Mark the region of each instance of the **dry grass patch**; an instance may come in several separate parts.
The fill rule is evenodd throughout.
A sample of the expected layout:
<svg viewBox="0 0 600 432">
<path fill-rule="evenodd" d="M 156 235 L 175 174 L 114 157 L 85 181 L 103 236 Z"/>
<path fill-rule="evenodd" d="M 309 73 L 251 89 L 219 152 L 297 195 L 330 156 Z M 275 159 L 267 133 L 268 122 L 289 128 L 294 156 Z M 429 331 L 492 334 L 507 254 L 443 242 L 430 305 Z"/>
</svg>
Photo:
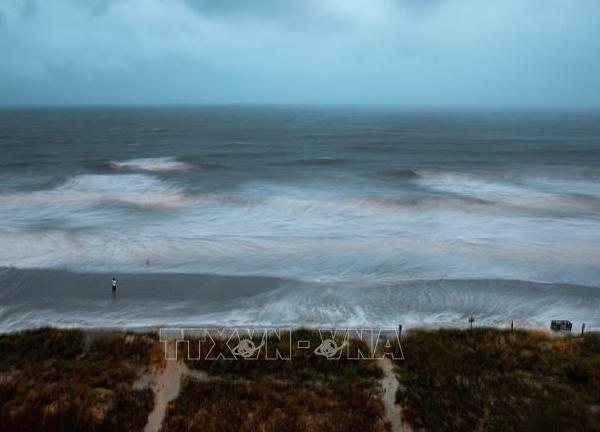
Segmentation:
<svg viewBox="0 0 600 432">
<path fill-rule="evenodd" d="M 306 431 L 385 431 L 382 405 L 379 399 L 378 389 L 381 372 L 371 360 L 357 360 L 349 359 L 345 348 L 339 360 L 330 360 L 314 354 L 313 350 L 321 341 L 319 334 L 308 330 L 297 330 L 290 335 L 292 344 L 291 360 L 268 361 L 263 351 L 256 360 L 187 360 L 188 367 L 207 371 L 212 378 L 206 382 L 187 378 L 177 399 L 169 404 L 163 432 L 188 431 Z M 311 349 L 300 349 L 297 344 L 298 340 L 310 341 Z M 289 345 L 290 340 L 284 339 L 279 346 L 273 345 L 269 350 L 282 349 Z M 361 341 L 351 341 L 350 353 L 361 348 Z M 255 340 L 256 347 L 260 344 L 260 340 Z"/>
<path fill-rule="evenodd" d="M 397 393 L 397 400 L 403 404 L 406 418 L 413 427 L 436 431 L 510 430 L 515 431 L 540 430 L 555 431 L 600 431 L 600 334 L 588 334 L 584 337 L 558 337 L 539 332 L 509 331 L 482 328 L 470 330 L 411 331 L 402 342 L 406 360 L 398 363 L 401 371 L 400 380 L 406 390 Z"/>
<path fill-rule="evenodd" d="M 153 395 L 149 389 L 135 390 L 133 386 L 139 372 L 158 356 L 158 345 L 154 336 L 113 332 L 93 332 L 87 333 L 77 330 L 61 330 L 45 328 L 41 329 L 4 335 L 0 335 L 0 372 L 4 378 L 0 381 L 0 430 L 7 431 L 138 431 L 143 429 L 149 412 L 153 405 Z"/>
</svg>

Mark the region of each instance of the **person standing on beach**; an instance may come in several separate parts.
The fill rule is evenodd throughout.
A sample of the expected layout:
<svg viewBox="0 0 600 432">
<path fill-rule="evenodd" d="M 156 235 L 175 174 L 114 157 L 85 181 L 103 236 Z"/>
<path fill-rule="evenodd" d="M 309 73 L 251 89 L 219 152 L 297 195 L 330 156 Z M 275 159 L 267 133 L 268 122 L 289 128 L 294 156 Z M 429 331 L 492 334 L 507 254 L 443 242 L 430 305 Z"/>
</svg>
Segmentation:
<svg viewBox="0 0 600 432">
<path fill-rule="evenodd" d="M 116 293 L 117 283 L 116 278 L 113 277 L 112 280 L 112 292 L 113 294 Z"/>
</svg>

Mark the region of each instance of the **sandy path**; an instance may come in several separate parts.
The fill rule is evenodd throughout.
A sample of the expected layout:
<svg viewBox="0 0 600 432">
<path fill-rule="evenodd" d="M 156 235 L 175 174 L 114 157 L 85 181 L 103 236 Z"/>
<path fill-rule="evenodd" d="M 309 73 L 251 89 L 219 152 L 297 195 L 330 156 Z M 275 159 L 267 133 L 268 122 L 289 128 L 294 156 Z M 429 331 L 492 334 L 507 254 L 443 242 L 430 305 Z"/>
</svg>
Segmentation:
<svg viewBox="0 0 600 432">
<path fill-rule="evenodd" d="M 410 427 L 402 422 L 402 411 L 401 406 L 395 404 L 395 397 L 399 384 L 394 371 L 394 366 L 391 360 L 387 357 L 383 359 L 377 360 L 377 364 L 383 372 L 384 375 L 381 381 L 383 392 L 381 396 L 386 419 L 391 424 L 393 432 L 407 431 L 411 431 Z"/>
<path fill-rule="evenodd" d="M 178 396 L 180 390 L 182 377 L 185 373 L 199 379 L 207 379 L 207 374 L 200 371 L 190 371 L 183 362 L 174 360 L 166 360 L 166 367 L 154 375 L 152 386 L 155 396 L 155 407 L 149 415 L 148 420 L 143 432 L 158 432 L 162 425 L 166 412 L 167 404 Z"/>
</svg>

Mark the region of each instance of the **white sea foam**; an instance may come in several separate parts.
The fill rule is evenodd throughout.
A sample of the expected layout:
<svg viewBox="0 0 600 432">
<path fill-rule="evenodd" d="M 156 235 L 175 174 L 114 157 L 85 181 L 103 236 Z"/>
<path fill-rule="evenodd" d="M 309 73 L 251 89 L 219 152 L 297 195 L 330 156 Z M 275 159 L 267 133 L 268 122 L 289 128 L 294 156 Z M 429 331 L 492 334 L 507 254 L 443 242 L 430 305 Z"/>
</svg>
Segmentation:
<svg viewBox="0 0 600 432">
<path fill-rule="evenodd" d="M 65 267 L 78 270 L 177 271 L 204 273 L 270 275 L 304 280 L 340 282 L 451 278 L 513 278 L 526 280 L 596 285 L 600 277 L 600 251 L 595 245 L 600 243 L 600 223 L 594 217 L 568 220 L 551 216 L 522 216 L 509 213 L 488 213 L 460 207 L 396 208 L 366 205 L 330 194 L 312 195 L 313 189 L 294 186 L 245 185 L 234 193 L 187 196 L 171 183 L 142 174 L 78 176 L 49 192 L 34 192 L 29 206 L 24 206 L 23 195 L 6 214 L 7 222 L 0 230 L 0 243 L 13 245 L 0 250 L 0 265 L 27 267 Z M 108 200 L 127 203 L 154 202 L 158 205 L 173 201 L 169 212 L 154 212 L 154 207 L 142 213 L 97 204 Z M 147 258 L 152 264 L 148 270 L 145 265 Z M 3 201 L 0 208 L 9 209 Z"/>
<path fill-rule="evenodd" d="M 155 158 L 141 158 L 118 161 L 111 161 L 109 164 L 111 168 L 118 170 L 141 171 L 158 172 L 156 173 L 167 172 L 184 171 L 192 168 L 192 165 L 184 162 L 178 161 L 174 158 L 170 157 L 159 157 Z"/>
<path fill-rule="evenodd" d="M 119 202 L 142 206 L 172 206 L 180 204 L 184 198 L 180 188 L 168 182 L 143 174 L 116 174 L 110 175 L 86 174 L 72 177 L 62 184 L 50 190 L 6 194 L 2 196 L 2 205 L 20 208 L 43 207 L 47 208 L 56 207 L 70 210 L 67 206 L 81 207 L 108 202 Z"/>
<path fill-rule="evenodd" d="M 467 182 L 474 194 L 494 195 L 493 205 L 459 196 L 425 194 L 417 199 L 394 196 L 384 190 L 380 199 L 372 192 L 337 185 L 316 185 L 312 182 L 288 184 L 256 181 L 244 183 L 228 191 L 201 193 L 185 192 L 174 180 L 139 173 L 135 174 L 89 174 L 74 176 L 53 189 L 2 195 L 0 204 L 5 223 L 0 227 L 0 243 L 12 246 L 0 249 L 0 266 L 37 267 L 65 267 L 78 270 L 179 271 L 207 273 L 267 275 L 306 280 L 338 282 L 452 278 L 509 278 L 549 282 L 567 282 L 595 286 L 600 278 L 600 248 L 600 220 L 592 217 L 565 217 L 540 197 L 540 211 L 536 213 L 510 211 L 505 200 L 520 200 L 531 208 L 530 190 L 514 186 L 515 193 L 510 195 L 506 186 L 488 185 L 488 191 L 470 176 Z M 457 190 L 464 187 L 462 178 L 442 176 L 442 180 Z M 505 199 L 504 211 L 498 211 L 498 199 Z M 120 204 L 132 205 L 144 211 L 132 211 Z M 579 203 L 572 203 L 577 210 L 586 207 Z M 150 269 L 145 268 L 146 259 L 153 263 Z"/>
<path fill-rule="evenodd" d="M 507 198 L 526 195 L 530 197 L 541 193 L 526 186 L 513 183 L 499 179 L 493 179 L 469 173 L 460 172 L 442 171 L 423 170 L 418 172 L 420 177 L 415 181 L 421 185 L 436 191 L 450 193 L 483 199 L 495 199 L 504 197 Z"/>
<path fill-rule="evenodd" d="M 525 176 L 517 174 L 511 177 L 507 176 L 499 178 L 471 173 L 434 170 L 420 170 L 416 183 L 426 189 L 447 195 L 440 197 L 443 203 L 457 203 L 457 199 L 464 198 L 458 202 L 461 206 L 492 204 L 498 208 L 513 211 L 520 209 L 545 210 L 552 212 L 559 211 L 600 211 L 600 186 L 599 182 L 578 178 L 552 178 L 544 176 L 532 175 Z M 429 197 L 428 202 L 434 202 Z"/>
<path fill-rule="evenodd" d="M 234 297 L 227 300 L 205 300 L 196 290 L 173 290 L 166 293 L 162 285 L 136 286 L 129 275 L 131 295 L 125 290 L 121 298 L 112 302 L 101 294 L 102 289 L 94 284 L 82 285 L 77 281 L 86 280 L 86 275 L 75 276 L 65 273 L 58 275 L 66 286 L 53 290 L 58 297 L 44 295 L 42 287 L 35 288 L 28 272 L 22 270 L 16 279 L 26 281 L 26 288 L 20 294 L 20 301 L 26 301 L 31 311 L 20 312 L 15 302 L 9 303 L 4 319 L 0 323 L 0 330 L 13 330 L 44 324 L 44 319 L 62 326 L 150 326 L 156 325 L 285 326 L 395 328 L 401 323 L 405 328 L 416 326 L 446 326 L 465 327 L 470 314 L 476 315 L 476 325 L 508 326 L 511 319 L 519 327 L 546 327 L 551 319 L 568 316 L 578 327 L 583 320 L 590 329 L 600 327 L 600 294 L 592 288 L 562 285 L 538 284 L 520 281 L 492 280 L 479 280 L 415 281 L 385 285 L 341 284 L 311 284 L 280 280 L 280 286 L 248 296 Z M 246 282 L 246 277 L 230 280 L 213 275 L 213 281 L 229 291 L 234 291 Z"/>
</svg>

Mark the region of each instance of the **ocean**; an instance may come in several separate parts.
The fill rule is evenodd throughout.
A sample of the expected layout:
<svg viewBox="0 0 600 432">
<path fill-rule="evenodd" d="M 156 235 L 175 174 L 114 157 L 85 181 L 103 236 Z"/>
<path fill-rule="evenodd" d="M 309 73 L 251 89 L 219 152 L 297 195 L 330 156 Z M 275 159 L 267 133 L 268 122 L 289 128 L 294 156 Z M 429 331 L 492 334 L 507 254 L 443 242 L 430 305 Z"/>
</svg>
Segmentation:
<svg viewBox="0 0 600 432">
<path fill-rule="evenodd" d="M 416 110 L 376 107 L 223 107 L 2 109 L 0 115 L 0 332 L 47 325 L 67 327 L 146 327 L 159 325 L 312 326 L 465 326 L 471 313 L 479 325 L 507 326 L 511 319 L 521 326 L 548 327 L 550 319 L 566 319 L 600 328 L 600 112 L 501 110 Z M 111 277 L 118 278 L 117 296 L 110 295 Z"/>
</svg>

